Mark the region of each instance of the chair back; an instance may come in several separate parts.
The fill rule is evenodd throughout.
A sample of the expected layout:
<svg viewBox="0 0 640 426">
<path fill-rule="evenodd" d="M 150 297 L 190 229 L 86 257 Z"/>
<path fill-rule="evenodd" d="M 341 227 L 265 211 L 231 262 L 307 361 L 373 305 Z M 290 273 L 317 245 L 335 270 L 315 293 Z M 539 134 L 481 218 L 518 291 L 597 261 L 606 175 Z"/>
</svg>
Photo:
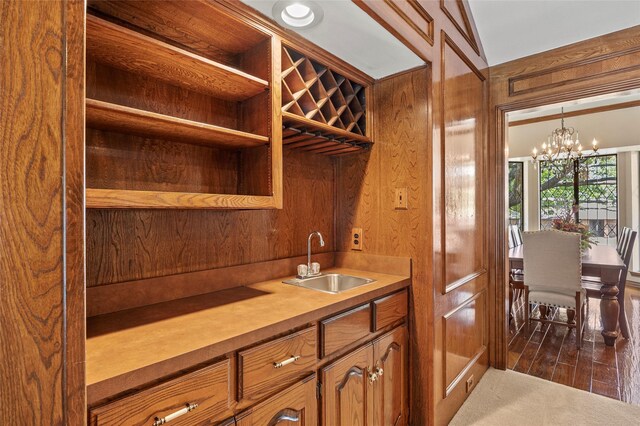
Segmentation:
<svg viewBox="0 0 640 426">
<path fill-rule="evenodd" d="M 532 290 L 553 292 L 575 297 L 576 291 L 581 290 L 581 265 L 580 234 L 551 230 L 531 232 L 524 232 L 523 264 L 527 271 L 524 275 L 524 283 Z"/>
<path fill-rule="evenodd" d="M 626 241 L 629 237 L 629 233 L 631 229 L 625 226 L 619 236 L 616 249 L 618 253 L 622 255 L 623 251 L 623 249 L 626 245 Z"/>
<path fill-rule="evenodd" d="M 625 277 L 629 266 L 631 258 L 636 237 L 637 237 L 637 232 L 630 229 L 628 228 L 628 233 L 627 237 L 625 241 L 624 247 L 622 247 L 621 256 L 625 266 L 623 270 Z"/>
<path fill-rule="evenodd" d="M 507 233 L 508 239 L 508 245 L 509 249 L 515 247 L 513 236 L 510 226 Z"/>
<path fill-rule="evenodd" d="M 522 245 L 523 241 L 522 240 L 522 234 L 518 225 L 510 225 L 509 228 L 511 236 L 513 240 L 514 247 L 517 246 Z"/>
</svg>

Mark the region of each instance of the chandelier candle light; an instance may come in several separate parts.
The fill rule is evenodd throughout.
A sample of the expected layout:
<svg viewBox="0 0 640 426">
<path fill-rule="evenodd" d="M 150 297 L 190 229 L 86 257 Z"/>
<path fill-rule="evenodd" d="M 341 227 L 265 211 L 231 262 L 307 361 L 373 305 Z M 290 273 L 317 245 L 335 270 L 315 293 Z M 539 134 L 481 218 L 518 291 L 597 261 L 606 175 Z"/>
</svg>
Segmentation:
<svg viewBox="0 0 640 426">
<path fill-rule="evenodd" d="M 538 160 L 547 161 L 556 161 L 563 160 L 568 163 L 578 160 L 584 157 L 583 148 L 579 140 L 579 132 L 572 127 L 565 127 L 564 122 L 564 112 L 562 107 L 561 112 L 561 127 L 554 130 L 547 140 L 547 142 L 543 142 L 540 152 L 537 147 L 533 148 L 531 156 L 532 158 L 532 163 L 537 164 Z M 598 152 L 597 141 L 594 137 L 592 144 L 593 156 Z"/>
</svg>

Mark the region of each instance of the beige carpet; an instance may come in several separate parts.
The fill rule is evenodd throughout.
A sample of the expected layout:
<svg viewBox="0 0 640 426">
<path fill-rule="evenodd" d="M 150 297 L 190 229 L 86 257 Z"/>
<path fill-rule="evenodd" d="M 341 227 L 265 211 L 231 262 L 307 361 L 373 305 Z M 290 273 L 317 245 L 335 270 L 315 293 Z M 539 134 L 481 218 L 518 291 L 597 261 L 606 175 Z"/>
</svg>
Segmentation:
<svg viewBox="0 0 640 426">
<path fill-rule="evenodd" d="M 604 425 L 610 426 L 640 425 L 640 407 L 635 406 L 559 384 L 507 370 L 503 371 L 490 368 L 483 377 L 450 424 L 454 426 L 477 425 L 489 425 L 493 426 L 508 425 Z"/>
</svg>

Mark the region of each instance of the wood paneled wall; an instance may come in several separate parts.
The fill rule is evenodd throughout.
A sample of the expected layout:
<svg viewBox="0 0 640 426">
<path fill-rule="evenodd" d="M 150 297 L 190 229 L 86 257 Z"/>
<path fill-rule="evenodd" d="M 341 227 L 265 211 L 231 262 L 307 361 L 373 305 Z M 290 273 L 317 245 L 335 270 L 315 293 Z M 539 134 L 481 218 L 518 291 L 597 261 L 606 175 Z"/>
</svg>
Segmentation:
<svg viewBox="0 0 640 426">
<path fill-rule="evenodd" d="M 80 1 L 21 2 L 4 0 L 0 5 L 0 55 L 3 65 L 0 69 L 0 181 L 2 185 L 0 196 L 0 239 L 2 246 L 0 261 L 0 423 L 43 425 L 82 424 L 85 420 L 84 366 L 84 321 L 78 319 L 84 316 L 83 201 L 84 62 L 83 29 L 84 3 Z"/>
<path fill-rule="evenodd" d="M 280 210 L 248 211 L 170 210 L 88 210 L 87 215 L 87 286 L 91 286 L 264 261 L 306 254 L 308 233 L 319 229 L 327 243 L 323 249 L 313 241 L 313 252 L 328 252 L 334 250 L 335 242 L 334 224 L 335 196 L 335 160 L 330 157 L 284 150 L 284 208 Z"/>
<path fill-rule="evenodd" d="M 506 235 L 507 231 L 505 197 L 506 158 L 508 146 L 506 142 L 507 127 L 506 112 L 640 88 L 640 25 L 631 28 L 491 67 L 491 93 L 490 140 L 491 146 L 489 162 L 491 179 L 490 234 L 497 237 L 490 248 L 491 270 L 496 274 L 491 280 L 498 283 L 489 295 L 492 323 L 490 327 L 494 365 L 500 368 L 506 368 L 507 344 L 507 306 L 508 283 L 506 253 L 507 242 Z"/>
<path fill-rule="evenodd" d="M 410 256 L 413 260 L 411 343 L 411 410 L 412 424 L 447 424 L 468 394 L 465 381 L 473 375 L 476 383 L 488 366 L 488 289 L 490 285 L 487 252 L 489 237 L 486 210 L 488 84 L 487 66 L 472 18 L 465 1 L 399 1 L 354 0 L 359 6 L 407 45 L 428 64 L 428 69 L 401 75 L 376 83 L 374 100 L 376 112 L 373 123 L 376 144 L 368 159 L 340 160 L 338 175 L 338 238 L 341 243 L 340 249 L 348 249 L 351 225 L 364 227 L 364 252 Z M 408 187 L 410 208 L 406 211 L 393 209 L 394 188 Z"/>
<path fill-rule="evenodd" d="M 427 400 L 430 367 L 429 362 L 431 346 L 427 343 L 431 321 L 424 314 L 430 310 L 431 278 L 431 222 L 431 191 L 429 186 L 431 169 L 430 127 L 427 119 L 429 107 L 428 88 L 431 75 L 429 68 L 422 68 L 380 81 L 375 84 L 373 94 L 374 114 L 373 123 L 375 143 L 371 152 L 364 155 L 340 158 L 338 168 L 338 251 L 348 251 L 351 245 L 351 227 L 363 227 L 363 253 L 413 257 L 412 279 L 413 305 L 411 310 L 412 322 L 412 360 L 411 377 L 414 382 L 414 410 Z M 408 188 L 408 210 L 394 210 L 394 188 Z M 421 420 L 411 424 L 426 424 Z M 427 415 L 423 412 L 416 416 Z"/>
</svg>

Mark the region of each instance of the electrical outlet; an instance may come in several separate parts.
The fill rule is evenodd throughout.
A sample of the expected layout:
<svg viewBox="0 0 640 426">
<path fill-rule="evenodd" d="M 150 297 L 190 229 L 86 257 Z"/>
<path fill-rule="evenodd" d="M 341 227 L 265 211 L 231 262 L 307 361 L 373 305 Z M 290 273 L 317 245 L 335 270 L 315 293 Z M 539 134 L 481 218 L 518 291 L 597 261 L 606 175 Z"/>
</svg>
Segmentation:
<svg viewBox="0 0 640 426">
<path fill-rule="evenodd" d="M 354 250 L 362 250 L 363 242 L 363 235 L 362 228 L 352 228 L 352 242 L 351 249 Z"/>
<path fill-rule="evenodd" d="M 474 380 L 474 376 L 472 375 L 467 379 L 466 384 L 466 392 L 469 393 L 473 388 L 475 383 Z"/>
<path fill-rule="evenodd" d="M 394 205 L 396 210 L 407 210 L 408 208 L 408 193 L 407 188 L 396 188 L 395 191 L 395 198 Z"/>
</svg>

